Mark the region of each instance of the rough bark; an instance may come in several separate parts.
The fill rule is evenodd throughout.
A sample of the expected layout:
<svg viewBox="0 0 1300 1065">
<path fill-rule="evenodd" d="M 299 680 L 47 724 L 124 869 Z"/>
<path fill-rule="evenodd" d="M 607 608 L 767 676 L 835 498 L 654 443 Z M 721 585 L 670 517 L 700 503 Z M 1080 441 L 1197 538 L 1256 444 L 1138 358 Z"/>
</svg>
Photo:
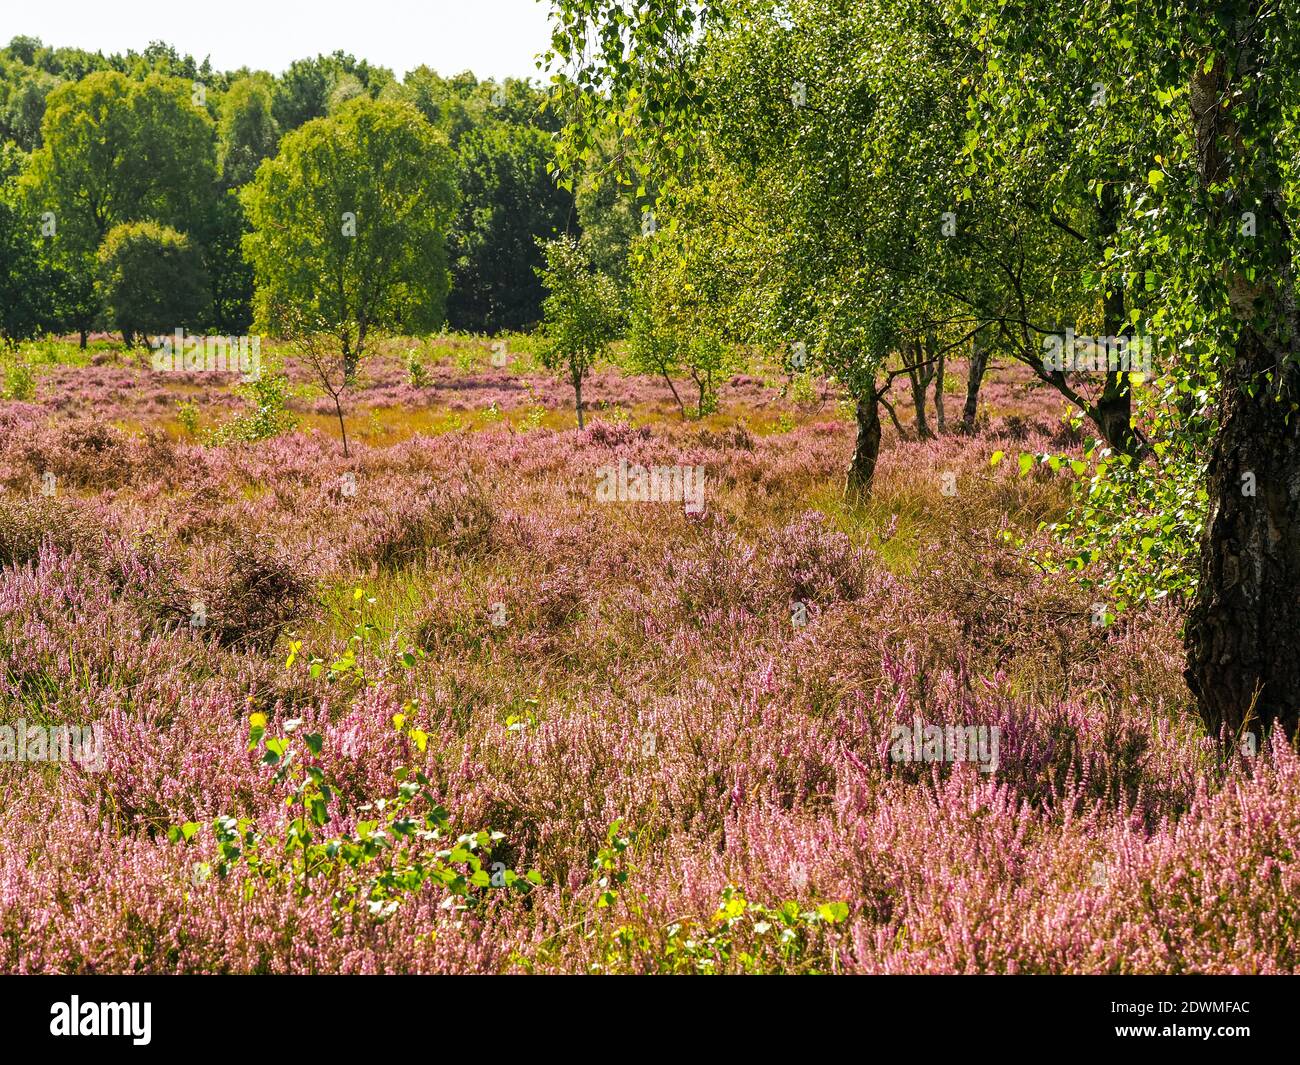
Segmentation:
<svg viewBox="0 0 1300 1065">
<path fill-rule="evenodd" d="M 1282 403 L 1266 388 L 1251 397 L 1244 386 L 1247 379 L 1273 360 L 1259 336 L 1247 329 L 1237 345 L 1239 365 L 1225 396 L 1222 427 L 1211 454 L 1208 489 L 1212 505 L 1201 547 L 1199 587 L 1186 625 L 1187 679 L 1208 730 L 1214 736 L 1224 729 L 1233 740 L 1248 731 L 1278 723 L 1294 737 L 1300 708 L 1300 419 L 1287 415 L 1292 403 L 1300 400 L 1300 377 L 1293 367 L 1284 375 Z"/>
<path fill-rule="evenodd" d="M 879 415 L 878 394 L 874 386 L 869 386 L 866 392 L 857 399 L 856 412 L 857 434 L 855 448 L 847 476 L 846 495 L 850 500 L 865 500 L 870 494 L 880 450 L 881 426 Z"/>
<path fill-rule="evenodd" d="M 934 374 L 934 364 L 932 354 L 935 344 L 933 335 L 927 335 L 924 349 L 920 338 L 904 340 L 900 352 L 910 387 L 914 410 L 914 429 L 917 439 L 931 439 L 933 435 L 929 427 L 927 413 L 928 388 Z"/>
<path fill-rule="evenodd" d="M 1291 256 L 1279 172 L 1265 155 L 1256 155 L 1245 168 L 1235 159 L 1236 178 L 1255 189 L 1270 208 L 1258 255 L 1269 269 L 1227 278 L 1230 306 L 1239 325 L 1230 366 L 1225 370 L 1220 410 L 1220 430 L 1211 452 L 1207 476 L 1210 507 L 1201 543 L 1198 589 L 1185 627 L 1186 677 L 1208 731 L 1232 738 L 1277 724 L 1294 737 L 1300 712 L 1300 452 L 1300 420 L 1293 410 L 1300 401 L 1300 372 L 1295 361 L 1296 316 Z M 1247 43 L 1239 39 L 1233 62 L 1222 56 L 1208 68 L 1197 62 L 1189 96 L 1200 180 L 1207 202 L 1206 227 L 1218 225 L 1236 209 L 1224 200 L 1225 146 L 1244 143 L 1221 102 L 1238 91 L 1249 97 L 1257 74 Z M 1254 110 L 1243 106 L 1236 113 L 1250 116 Z"/>
<path fill-rule="evenodd" d="M 1126 454 L 1135 454 L 1140 450 L 1139 440 L 1132 426 L 1131 390 L 1127 372 L 1107 372 L 1104 389 L 1088 415 L 1113 451 Z"/>
<path fill-rule="evenodd" d="M 972 433 L 975 428 L 979 393 L 988 360 L 988 349 L 980 344 L 978 333 L 972 339 L 971 356 L 968 372 L 967 388 L 963 412 L 962 429 L 965 433 Z"/>
<path fill-rule="evenodd" d="M 1101 395 L 1088 413 L 1104 439 L 1115 453 L 1136 454 L 1140 448 L 1140 441 L 1132 426 L 1132 399 L 1129 375 L 1123 371 L 1108 371 Z M 1127 325 L 1123 290 L 1114 284 L 1103 296 L 1103 332 L 1108 337 L 1119 337 Z M 1099 217 L 1099 231 L 1103 245 L 1109 245 L 1114 238 L 1118 225 L 1119 206 L 1116 182 L 1108 182 L 1103 186 Z"/>
</svg>

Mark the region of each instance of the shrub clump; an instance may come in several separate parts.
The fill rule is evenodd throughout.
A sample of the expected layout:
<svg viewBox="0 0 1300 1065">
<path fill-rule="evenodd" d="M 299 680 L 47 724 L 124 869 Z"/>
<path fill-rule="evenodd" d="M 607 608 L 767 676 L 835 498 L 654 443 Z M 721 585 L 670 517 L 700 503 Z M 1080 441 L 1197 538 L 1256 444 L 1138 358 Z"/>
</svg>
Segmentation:
<svg viewBox="0 0 1300 1065">
<path fill-rule="evenodd" d="M 357 523 L 359 533 L 349 552 L 349 561 L 359 566 L 396 569 L 421 563 L 439 553 L 458 558 L 475 558 L 488 554 L 495 545 L 498 518 L 492 503 L 478 485 L 463 480 L 435 485 L 393 506 L 371 508 Z"/>
<path fill-rule="evenodd" d="M 21 566 L 35 561 L 43 544 L 48 542 L 60 553 L 89 557 L 97 554 L 102 546 L 102 530 L 79 509 L 63 500 L 44 496 L 17 500 L 0 508 L 0 566 Z"/>
<path fill-rule="evenodd" d="M 174 623 L 214 637 L 222 648 L 267 651 L 274 647 L 286 627 L 304 615 L 314 599 L 314 585 L 293 562 L 263 547 L 229 555 L 214 573 L 188 589 L 176 578 L 162 578 L 153 597 L 154 612 L 165 623 Z"/>
</svg>

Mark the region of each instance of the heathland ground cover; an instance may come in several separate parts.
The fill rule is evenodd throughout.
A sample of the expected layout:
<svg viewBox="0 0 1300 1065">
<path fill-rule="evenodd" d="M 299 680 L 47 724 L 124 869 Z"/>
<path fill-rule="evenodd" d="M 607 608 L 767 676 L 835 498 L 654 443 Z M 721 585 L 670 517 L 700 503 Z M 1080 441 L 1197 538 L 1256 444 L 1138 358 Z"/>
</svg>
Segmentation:
<svg viewBox="0 0 1300 1065">
<path fill-rule="evenodd" d="M 841 494 L 854 417 L 827 386 L 758 361 L 722 384 L 716 414 L 685 421 L 665 384 L 598 366 L 587 387 L 588 427 L 574 429 L 571 392 L 534 364 L 522 342 L 495 366 L 489 341 L 450 336 L 386 343 L 367 363 L 345 411 L 353 449 L 343 458 L 332 405 L 321 406 L 291 355 L 266 350 L 289 379 L 282 431 L 259 441 L 220 431 L 254 409 L 236 375 L 153 371 L 147 353 L 47 341 L 23 351 L 33 371 L 27 398 L 0 406 L 0 701 L 31 727 L 96 725 L 104 762 L 0 760 L 0 968 L 31 972 L 1276 972 L 1296 967 L 1300 764 L 1280 734 L 1252 755 L 1216 744 L 1190 708 L 1174 602 L 1142 606 L 1100 620 L 1089 592 L 1029 561 L 1067 505 L 1069 471 L 1037 462 L 1022 475 L 1016 455 L 1082 455 L 1082 438 L 1020 370 L 991 371 L 976 432 L 921 441 L 887 426 L 871 500 L 849 506 Z M 620 465 L 702 467 L 705 507 L 596 498 L 601 469 Z M 999 729 L 996 773 L 971 762 L 891 757 L 895 730 L 974 723 Z M 959 401 L 965 367 L 956 366 L 949 387 Z"/>
</svg>

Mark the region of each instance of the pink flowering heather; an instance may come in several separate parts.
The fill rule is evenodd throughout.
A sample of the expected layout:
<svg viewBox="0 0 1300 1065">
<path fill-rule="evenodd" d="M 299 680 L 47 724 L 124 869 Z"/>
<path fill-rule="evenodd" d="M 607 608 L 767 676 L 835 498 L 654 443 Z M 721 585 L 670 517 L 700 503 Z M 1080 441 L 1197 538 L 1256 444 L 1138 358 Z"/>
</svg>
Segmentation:
<svg viewBox="0 0 1300 1065">
<path fill-rule="evenodd" d="M 0 758 L 0 969 L 11 972 L 439 972 L 1294 973 L 1300 944 L 1300 761 L 1281 735 L 1241 753 L 1204 734 L 1181 676 L 1181 603 L 1132 610 L 1104 628 L 1091 624 L 1089 592 L 1027 561 L 1066 502 L 1064 478 L 989 465 L 991 453 L 1079 448 L 1043 399 L 1003 372 L 989 378 L 978 432 L 925 442 L 887 432 L 871 501 L 849 508 L 840 497 L 854 426 L 830 404 L 783 399 L 778 377 L 739 376 L 722 386 L 718 415 L 684 421 L 662 383 L 601 370 L 586 388 L 594 416 L 582 433 L 572 427 L 571 394 L 521 360 L 501 368 L 426 352 L 427 380 L 411 383 L 398 344 L 371 359 L 346 404 L 352 455 L 344 458 L 329 410 L 304 393 L 289 402 L 297 429 L 259 442 L 218 444 L 204 434 L 245 409 L 226 378 L 151 374 L 146 361 L 111 358 L 43 370 L 32 402 L 0 404 L 0 725 L 92 729 L 103 761 Z M 704 508 L 690 513 L 680 499 L 598 499 L 601 469 L 702 469 Z M 969 729 L 997 742 L 951 756 Z M 198 426 L 177 420 L 180 399 L 196 404 Z"/>
</svg>

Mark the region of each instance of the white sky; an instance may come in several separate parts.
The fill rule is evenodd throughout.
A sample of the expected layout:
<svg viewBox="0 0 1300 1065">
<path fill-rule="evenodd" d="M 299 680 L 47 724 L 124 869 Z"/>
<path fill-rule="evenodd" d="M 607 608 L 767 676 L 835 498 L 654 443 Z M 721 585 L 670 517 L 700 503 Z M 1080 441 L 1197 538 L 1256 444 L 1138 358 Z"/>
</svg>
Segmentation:
<svg viewBox="0 0 1300 1065">
<path fill-rule="evenodd" d="M 424 63 L 445 76 L 471 69 L 479 78 L 542 77 L 533 59 L 549 45 L 548 2 L 536 0 L 207 0 L 0 0 L 0 47 L 18 34 L 39 37 L 46 45 L 76 47 L 106 53 L 143 50 L 152 40 L 163 40 L 200 62 L 209 55 L 215 69 L 226 70 L 244 66 L 280 73 L 292 60 L 341 49 L 375 65 L 392 68 L 398 76 Z"/>
</svg>

